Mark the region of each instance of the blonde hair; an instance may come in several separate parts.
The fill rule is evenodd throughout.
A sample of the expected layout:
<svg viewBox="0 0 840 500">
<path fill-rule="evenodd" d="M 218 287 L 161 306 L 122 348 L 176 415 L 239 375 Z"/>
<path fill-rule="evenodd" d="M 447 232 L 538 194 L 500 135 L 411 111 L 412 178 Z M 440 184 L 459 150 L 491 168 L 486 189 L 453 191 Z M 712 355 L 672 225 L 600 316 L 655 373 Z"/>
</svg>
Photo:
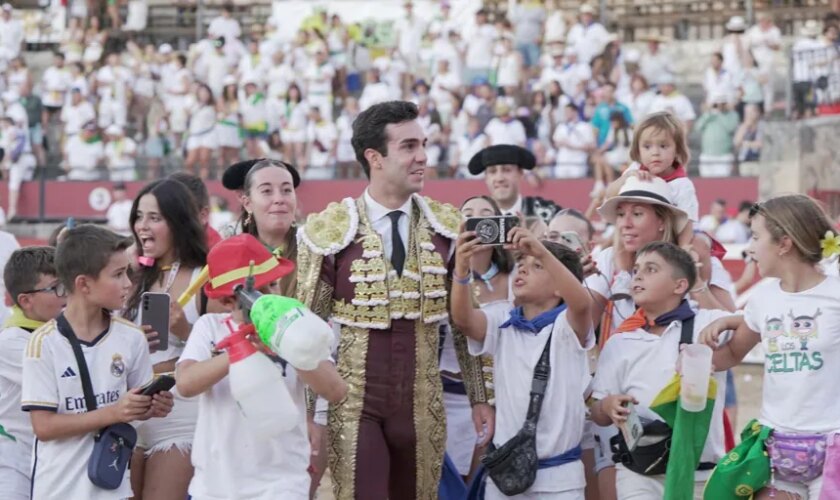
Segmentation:
<svg viewBox="0 0 840 500">
<path fill-rule="evenodd" d="M 677 245 L 679 237 L 679 233 L 676 222 L 676 218 L 674 212 L 666 206 L 658 204 L 646 204 L 651 207 L 658 219 L 662 221 L 663 227 L 662 235 L 655 241 L 660 241 Z M 616 249 L 623 249 L 623 243 L 620 237 L 620 232 L 617 228 L 614 233 L 613 244 Z M 644 204 L 638 202 L 626 202 L 633 203 Z"/>
<path fill-rule="evenodd" d="M 630 159 L 641 164 L 640 145 L 640 139 L 644 131 L 651 128 L 664 133 L 671 137 L 675 143 L 675 157 L 673 167 L 675 168 L 681 165 L 687 165 L 690 159 L 690 153 L 686 140 L 685 125 L 670 112 L 665 111 L 649 114 L 636 126 L 630 151 Z"/>
<path fill-rule="evenodd" d="M 762 215 L 765 221 L 765 225 L 774 242 L 778 242 L 784 237 L 788 237 L 804 261 L 816 264 L 822 260 L 821 242 L 827 231 L 833 231 L 831 222 L 822 207 L 813 199 L 805 195 L 797 195 L 780 196 L 754 206 L 750 213 L 751 217 Z"/>
</svg>

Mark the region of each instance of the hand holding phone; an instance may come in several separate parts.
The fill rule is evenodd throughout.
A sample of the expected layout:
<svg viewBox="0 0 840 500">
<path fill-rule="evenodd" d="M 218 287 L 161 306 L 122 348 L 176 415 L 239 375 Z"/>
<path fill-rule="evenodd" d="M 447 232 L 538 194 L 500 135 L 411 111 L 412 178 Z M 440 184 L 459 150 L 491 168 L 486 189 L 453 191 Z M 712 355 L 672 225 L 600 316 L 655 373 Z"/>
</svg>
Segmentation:
<svg viewBox="0 0 840 500">
<path fill-rule="evenodd" d="M 170 309 L 170 296 L 166 293 L 160 293 L 146 292 L 142 294 L 139 309 L 139 321 L 141 325 L 147 325 L 158 334 L 156 338 L 158 342 L 155 350 L 167 350 L 168 348 Z"/>
<path fill-rule="evenodd" d="M 174 377 L 167 375 L 160 375 L 151 382 L 142 388 L 141 389 L 140 394 L 144 396 L 153 396 L 164 391 L 168 391 L 174 387 L 176 382 Z"/>
<path fill-rule="evenodd" d="M 481 245 L 503 245 L 509 242 L 509 234 L 512 229 L 520 225 L 520 218 L 513 216 L 493 216 L 489 217 L 474 217 L 466 219 L 466 231 L 474 231 Z"/>
</svg>

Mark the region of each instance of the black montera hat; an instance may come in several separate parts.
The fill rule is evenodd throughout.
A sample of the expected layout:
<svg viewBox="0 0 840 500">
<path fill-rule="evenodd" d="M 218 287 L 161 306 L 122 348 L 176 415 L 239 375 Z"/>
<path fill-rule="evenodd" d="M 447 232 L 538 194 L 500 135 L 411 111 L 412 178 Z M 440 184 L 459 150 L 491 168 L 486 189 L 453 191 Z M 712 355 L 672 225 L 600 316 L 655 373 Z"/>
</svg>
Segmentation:
<svg viewBox="0 0 840 500">
<path fill-rule="evenodd" d="M 255 165 L 266 158 L 259 158 L 257 159 L 251 159 L 235 163 L 227 167 L 224 172 L 222 178 L 222 184 L 226 189 L 234 191 L 240 190 L 244 188 L 245 179 L 248 173 Z M 296 188 L 300 185 L 301 180 L 298 172 L 295 167 L 288 163 L 284 162 L 278 162 L 283 164 L 289 171 L 292 177 L 293 183 L 293 187 Z"/>
<path fill-rule="evenodd" d="M 483 172 L 487 168 L 491 166 L 503 164 L 513 164 L 519 166 L 521 169 L 530 170 L 534 168 L 536 164 L 536 157 L 529 151 L 521 147 L 514 145 L 495 145 L 483 149 L 473 156 L 468 165 L 469 172 L 473 175 L 477 175 Z"/>
</svg>

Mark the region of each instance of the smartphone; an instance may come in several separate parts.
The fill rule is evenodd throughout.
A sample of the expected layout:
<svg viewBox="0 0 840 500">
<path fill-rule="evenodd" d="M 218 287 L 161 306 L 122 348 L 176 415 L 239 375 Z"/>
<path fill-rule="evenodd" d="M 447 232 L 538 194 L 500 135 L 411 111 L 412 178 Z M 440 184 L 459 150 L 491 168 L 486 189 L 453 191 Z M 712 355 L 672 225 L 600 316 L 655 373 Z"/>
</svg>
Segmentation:
<svg viewBox="0 0 840 500">
<path fill-rule="evenodd" d="M 508 242 L 508 236 L 512 228 L 519 226 L 520 222 L 519 218 L 514 216 L 492 216 L 490 217 L 475 217 L 466 219 L 466 230 L 475 232 L 479 240 L 481 245 L 502 245 Z"/>
<path fill-rule="evenodd" d="M 586 244 L 575 231 L 565 231 L 560 234 L 560 243 L 566 246 L 582 256 L 584 256 L 590 253 Z"/>
<path fill-rule="evenodd" d="M 166 293 L 144 292 L 141 297 L 139 320 L 140 324 L 149 326 L 158 333 L 157 339 L 159 343 L 154 351 L 162 351 L 168 349 L 170 299 L 170 295 Z"/>
<path fill-rule="evenodd" d="M 160 375 L 153 380 L 153 381 L 142 388 L 140 394 L 144 396 L 152 396 L 163 391 L 168 391 L 173 388 L 176 382 L 174 377 L 167 375 Z"/>
<path fill-rule="evenodd" d="M 638 444 L 641 438 L 644 434 L 643 425 L 633 403 L 629 401 L 625 406 L 630 412 L 626 421 L 620 427 L 623 434 L 629 451 L 634 451 Z"/>
</svg>

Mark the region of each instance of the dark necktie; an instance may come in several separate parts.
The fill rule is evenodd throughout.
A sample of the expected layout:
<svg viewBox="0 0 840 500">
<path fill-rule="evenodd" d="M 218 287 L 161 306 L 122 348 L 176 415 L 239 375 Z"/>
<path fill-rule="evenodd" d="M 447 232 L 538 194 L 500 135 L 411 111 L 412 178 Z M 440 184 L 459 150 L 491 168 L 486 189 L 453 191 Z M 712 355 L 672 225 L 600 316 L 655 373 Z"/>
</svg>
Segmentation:
<svg viewBox="0 0 840 500">
<path fill-rule="evenodd" d="M 403 214 L 400 210 L 389 212 L 388 216 L 391 220 L 392 249 L 391 262 L 394 269 L 401 277 L 403 269 L 406 255 L 405 251 L 405 247 L 399 232 L 399 222 L 400 218 Z"/>
</svg>

